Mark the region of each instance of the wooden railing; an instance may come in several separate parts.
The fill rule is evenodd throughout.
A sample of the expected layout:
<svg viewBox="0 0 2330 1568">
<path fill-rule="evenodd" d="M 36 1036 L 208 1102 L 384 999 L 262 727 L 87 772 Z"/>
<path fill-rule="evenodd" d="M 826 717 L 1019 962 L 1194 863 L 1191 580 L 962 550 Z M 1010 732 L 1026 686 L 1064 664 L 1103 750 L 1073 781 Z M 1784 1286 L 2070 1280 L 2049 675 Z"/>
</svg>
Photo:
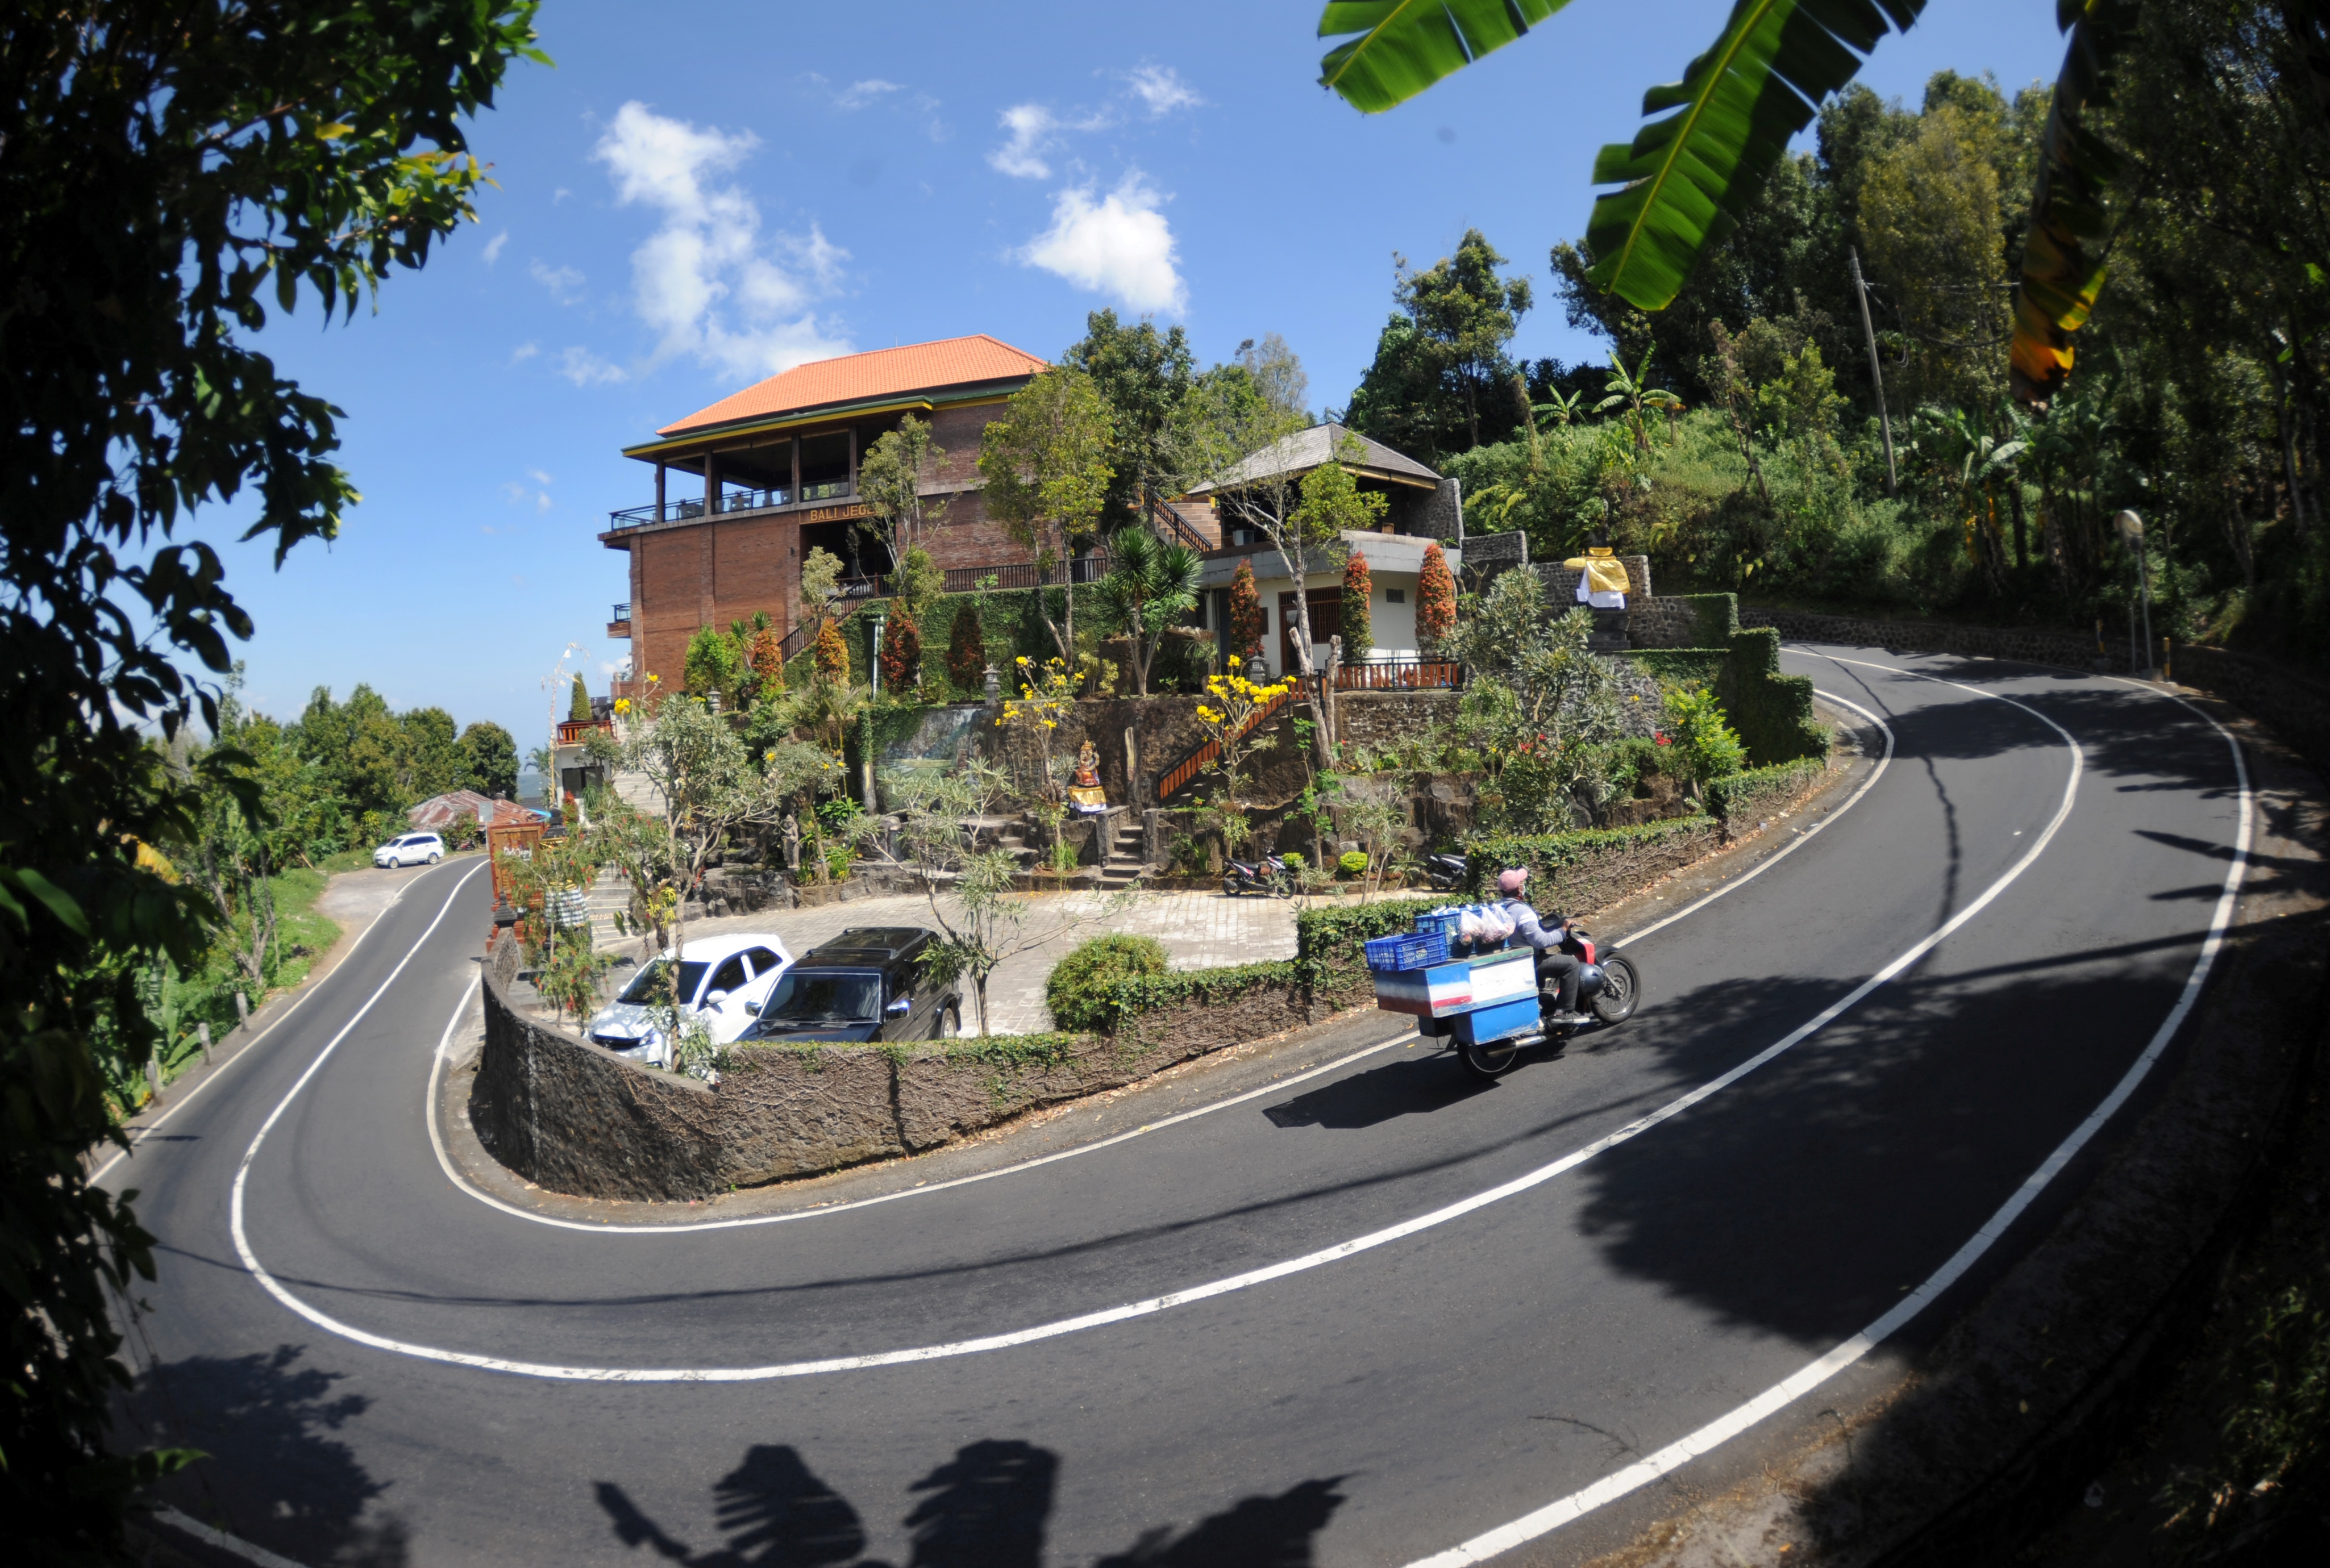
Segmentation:
<svg viewBox="0 0 2330 1568">
<path fill-rule="evenodd" d="M 1219 737 L 1207 740 L 1177 761 L 1160 780 L 1158 798 L 1160 804 L 1188 786 L 1205 768 L 1219 758 L 1221 744 Z M 1233 738 L 1242 739 L 1275 717 L 1290 700 L 1295 688 L 1289 686 L 1258 707 Z"/>
<path fill-rule="evenodd" d="M 612 732 L 612 720 L 605 719 L 560 721 L 557 728 L 557 743 L 561 746 L 579 745 L 582 743 L 592 732 L 603 731 Z"/>
<path fill-rule="evenodd" d="M 1339 691 L 1458 689 L 1463 684 L 1463 665 L 1452 660 L 1414 658 L 1381 660 L 1339 665 L 1335 669 L 1334 688 Z"/>
</svg>

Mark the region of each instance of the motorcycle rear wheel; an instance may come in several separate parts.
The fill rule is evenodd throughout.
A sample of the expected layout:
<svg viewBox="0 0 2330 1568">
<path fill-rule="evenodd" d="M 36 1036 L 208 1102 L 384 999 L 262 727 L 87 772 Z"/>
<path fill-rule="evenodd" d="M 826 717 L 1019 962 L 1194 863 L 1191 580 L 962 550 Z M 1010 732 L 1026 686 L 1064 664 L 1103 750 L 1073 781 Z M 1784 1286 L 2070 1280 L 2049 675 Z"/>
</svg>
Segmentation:
<svg viewBox="0 0 2330 1568">
<path fill-rule="evenodd" d="M 1600 960 L 1605 979 L 1603 989 L 1590 999 L 1588 1006 L 1596 1018 L 1603 1024 L 1613 1025 L 1625 1021 L 1636 1011 L 1641 997 L 1640 977 L 1633 962 L 1625 957 L 1613 954 Z"/>
<path fill-rule="evenodd" d="M 1522 1045 L 1527 1043 L 1519 1037 L 1477 1044 L 1459 1046 L 1459 1057 L 1463 1069 L 1473 1076 L 1484 1080 L 1493 1080 L 1509 1072 L 1518 1064 Z"/>
</svg>

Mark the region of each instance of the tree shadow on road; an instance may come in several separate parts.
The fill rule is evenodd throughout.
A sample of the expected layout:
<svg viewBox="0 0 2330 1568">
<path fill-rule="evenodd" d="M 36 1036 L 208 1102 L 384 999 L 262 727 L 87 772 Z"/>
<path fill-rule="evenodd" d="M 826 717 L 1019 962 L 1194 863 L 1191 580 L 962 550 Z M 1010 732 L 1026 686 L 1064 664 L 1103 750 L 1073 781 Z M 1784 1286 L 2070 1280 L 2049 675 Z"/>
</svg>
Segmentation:
<svg viewBox="0 0 2330 1568">
<path fill-rule="evenodd" d="M 857 1509 L 810 1469 L 797 1450 L 788 1445 L 756 1445 L 714 1488 L 715 1518 L 725 1542 L 700 1551 L 668 1533 L 612 1481 L 595 1485 L 596 1498 L 622 1544 L 694 1568 L 893 1568 L 888 1562 L 865 1557 L 868 1535 Z M 905 1568 L 1041 1568 L 1060 1459 L 1053 1451 L 1025 1440 L 990 1439 L 966 1445 L 908 1489 L 914 1499 L 901 1519 L 912 1546 Z M 1316 1537 L 1344 1501 L 1338 1477 L 1302 1481 L 1282 1494 L 1251 1496 L 1182 1531 L 1170 1522 L 1142 1532 L 1125 1551 L 1102 1558 L 1097 1568 L 1311 1568 Z"/>
<path fill-rule="evenodd" d="M 164 1499 L 198 1520 L 301 1562 L 339 1563 L 346 1568 L 401 1568 L 409 1557 L 406 1528 L 399 1519 L 372 1507 L 389 1489 L 358 1464 L 350 1447 L 334 1435 L 368 1411 L 368 1397 L 334 1389 L 345 1375 L 299 1365 L 306 1347 L 286 1344 L 270 1352 L 228 1357 L 195 1356 L 156 1365 L 140 1381 L 127 1411 L 151 1440 L 201 1450 L 206 1456 L 157 1488 Z"/>
</svg>

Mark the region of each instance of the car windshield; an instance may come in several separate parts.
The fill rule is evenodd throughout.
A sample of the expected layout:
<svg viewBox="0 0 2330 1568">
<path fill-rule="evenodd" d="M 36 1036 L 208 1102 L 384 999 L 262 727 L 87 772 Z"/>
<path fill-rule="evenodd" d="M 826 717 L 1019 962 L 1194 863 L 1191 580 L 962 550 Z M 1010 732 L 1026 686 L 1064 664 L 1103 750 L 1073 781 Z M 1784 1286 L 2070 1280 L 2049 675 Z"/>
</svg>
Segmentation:
<svg viewBox="0 0 2330 1568">
<path fill-rule="evenodd" d="M 666 997 L 664 974 L 668 960 L 658 958 L 646 966 L 632 978 L 620 994 L 620 1000 L 626 1003 L 650 1004 L 664 1001 Z M 679 996 L 683 1002 L 692 1002 L 708 966 L 702 961 L 683 961 L 678 967 Z"/>
<path fill-rule="evenodd" d="M 802 974 L 796 969 L 789 977 L 789 993 L 762 1014 L 763 1022 L 790 1024 L 819 1021 L 871 1022 L 879 1015 L 881 1005 L 880 976 L 871 973 L 837 973 Z"/>
</svg>

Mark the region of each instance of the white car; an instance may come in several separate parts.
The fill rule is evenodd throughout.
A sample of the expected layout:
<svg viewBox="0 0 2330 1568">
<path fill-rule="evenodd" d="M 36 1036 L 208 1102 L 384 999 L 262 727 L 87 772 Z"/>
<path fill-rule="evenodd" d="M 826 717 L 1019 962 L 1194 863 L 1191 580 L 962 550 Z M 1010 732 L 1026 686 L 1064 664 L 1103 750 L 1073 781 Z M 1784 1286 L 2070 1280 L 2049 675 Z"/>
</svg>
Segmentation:
<svg viewBox="0 0 2330 1568">
<path fill-rule="evenodd" d="M 679 959 L 677 980 L 681 1009 L 703 1019 L 715 1044 L 732 1044 L 769 1003 L 794 961 L 781 940 L 771 934 L 744 933 L 689 940 Z M 668 952 L 639 968 L 615 1000 L 592 1018 L 587 1033 L 590 1039 L 630 1059 L 666 1068 L 672 1064 L 672 1048 L 653 1012 L 668 994 L 665 975 L 672 956 Z"/>
<path fill-rule="evenodd" d="M 374 855 L 374 864 L 380 868 L 393 868 L 419 864 L 436 864 L 445 855 L 445 846 L 441 836 L 433 832 L 405 834 L 377 847 Z"/>
</svg>

